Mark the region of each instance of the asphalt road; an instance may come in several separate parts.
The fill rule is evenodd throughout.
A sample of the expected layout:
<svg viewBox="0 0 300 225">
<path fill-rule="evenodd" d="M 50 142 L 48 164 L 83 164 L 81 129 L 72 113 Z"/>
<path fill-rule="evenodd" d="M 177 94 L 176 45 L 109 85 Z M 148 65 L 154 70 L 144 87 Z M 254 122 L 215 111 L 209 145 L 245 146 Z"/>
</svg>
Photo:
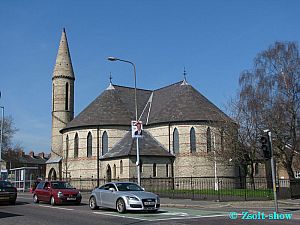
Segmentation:
<svg viewBox="0 0 300 225">
<path fill-rule="evenodd" d="M 83 204 L 78 206 L 70 205 L 57 206 L 53 207 L 46 203 L 34 204 L 31 197 L 28 193 L 24 194 L 20 193 L 18 197 L 16 205 L 0 205 L 0 224 L 7 225 L 55 225 L 74 225 L 78 224 L 83 225 L 92 225 L 96 224 L 103 225 L 125 225 L 154 224 L 158 225 L 173 224 L 195 225 L 202 224 L 211 224 L 215 225 L 224 224 L 234 224 L 238 225 L 249 224 L 289 224 L 293 225 L 299 224 L 300 220 L 293 219 L 289 220 L 271 220 L 267 219 L 263 220 L 247 220 L 241 219 L 242 215 L 237 211 L 240 215 L 234 215 L 238 218 L 230 219 L 229 216 L 228 211 L 224 209 L 211 209 L 207 210 L 201 209 L 163 208 L 157 213 L 133 213 L 119 214 L 112 210 L 107 210 L 101 209 L 93 211 L 89 209 L 86 198 L 83 199 Z"/>
</svg>

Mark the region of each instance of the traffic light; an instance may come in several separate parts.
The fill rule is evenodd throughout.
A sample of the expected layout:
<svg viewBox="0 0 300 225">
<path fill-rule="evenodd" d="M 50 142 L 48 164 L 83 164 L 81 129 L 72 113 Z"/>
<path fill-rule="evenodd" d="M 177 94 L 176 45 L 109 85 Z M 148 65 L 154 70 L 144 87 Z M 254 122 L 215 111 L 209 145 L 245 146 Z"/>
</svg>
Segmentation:
<svg viewBox="0 0 300 225">
<path fill-rule="evenodd" d="M 272 155 L 271 152 L 271 145 L 268 133 L 264 133 L 261 138 L 260 140 L 261 144 L 261 148 L 263 152 L 264 158 L 266 159 L 270 159 Z"/>
</svg>

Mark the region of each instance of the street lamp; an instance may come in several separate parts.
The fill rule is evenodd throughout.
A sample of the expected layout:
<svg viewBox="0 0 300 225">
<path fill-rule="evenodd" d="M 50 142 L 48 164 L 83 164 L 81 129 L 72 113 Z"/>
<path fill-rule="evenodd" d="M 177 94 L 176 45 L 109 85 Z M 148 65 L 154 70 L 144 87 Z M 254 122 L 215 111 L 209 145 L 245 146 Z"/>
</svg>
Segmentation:
<svg viewBox="0 0 300 225">
<path fill-rule="evenodd" d="M 0 141 L 0 178 L 2 178 L 2 155 L 1 157 L 2 153 L 3 137 L 3 132 L 4 116 L 4 108 L 5 107 L 1 106 L 0 107 L 2 110 L 1 126 Z"/>
<path fill-rule="evenodd" d="M 136 79 L 136 68 L 134 63 L 130 61 L 121 59 L 114 57 L 111 56 L 107 58 L 110 61 L 119 61 L 131 64 L 133 66 L 134 72 L 134 86 L 135 104 L 135 120 L 137 123 L 138 119 L 137 101 L 137 96 Z M 137 151 L 137 162 L 136 160 L 137 172 L 138 182 L 139 186 L 141 184 L 140 169 L 139 151 L 139 137 L 136 137 Z"/>
<path fill-rule="evenodd" d="M 214 170 L 215 186 L 215 191 L 218 191 L 219 187 L 218 186 L 217 169 L 217 165 L 216 152 L 216 145 L 215 134 L 213 134 L 213 142 L 214 158 Z"/>
</svg>

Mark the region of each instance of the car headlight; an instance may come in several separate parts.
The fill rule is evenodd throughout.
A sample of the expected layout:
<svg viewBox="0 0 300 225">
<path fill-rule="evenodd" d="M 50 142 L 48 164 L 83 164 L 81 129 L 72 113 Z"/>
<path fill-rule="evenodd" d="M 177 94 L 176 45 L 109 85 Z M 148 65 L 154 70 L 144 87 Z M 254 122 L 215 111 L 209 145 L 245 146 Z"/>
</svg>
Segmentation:
<svg viewBox="0 0 300 225">
<path fill-rule="evenodd" d="M 81 197 L 81 193 L 79 192 L 78 191 L 77 197 Z"/>
<path fill-rule="evenodd" d="M 160 204 L 160 199 L 161 198 L 157 197 L 157 204 Z"/>
<path fill-rule="evenodd" d="M 141 201 L 137 198 L 132 196 L 126 196 L 126 198 L 130 201 Z"/>
<path fill-rule="evenodd" d="M 59 199 L 60 198 L 63 197 L 63 193 L 59 191 L 58 194 Z"/>
</svg>

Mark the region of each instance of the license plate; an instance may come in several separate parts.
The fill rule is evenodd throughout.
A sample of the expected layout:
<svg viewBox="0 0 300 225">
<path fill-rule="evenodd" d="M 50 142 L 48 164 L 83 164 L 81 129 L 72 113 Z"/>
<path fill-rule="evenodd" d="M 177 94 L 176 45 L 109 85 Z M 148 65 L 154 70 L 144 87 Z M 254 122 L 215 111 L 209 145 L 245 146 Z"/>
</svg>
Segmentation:
<svg viewBox="0 0 300 225">
<path fill-rule="evenodd" d="M 0 200 L 6 200 L 10 198 L 6 196 L 2 196 L 1 195 Z"/>
<path fill-rule="evenodd" d="M 156 203 L 152 202 L 144 202 L 145 205 L 154 205 Z"/>
<path fill-rule="evenodd" d="M 76 198 L 67 198 L 67 200 L 76 200 Z"/>
</svg>

